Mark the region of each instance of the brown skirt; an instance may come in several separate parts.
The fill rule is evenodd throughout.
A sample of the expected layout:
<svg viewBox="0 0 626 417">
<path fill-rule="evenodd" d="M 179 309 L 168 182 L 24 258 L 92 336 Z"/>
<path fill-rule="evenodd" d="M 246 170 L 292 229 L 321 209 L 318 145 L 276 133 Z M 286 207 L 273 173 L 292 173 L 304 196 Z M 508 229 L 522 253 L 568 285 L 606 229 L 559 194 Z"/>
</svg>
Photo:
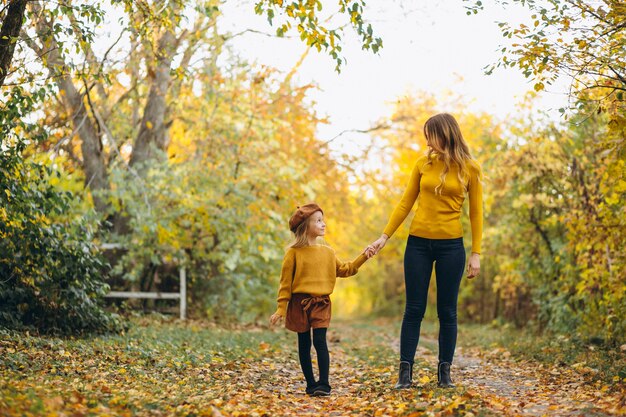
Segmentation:
<svg viewBox="0 0 626 417">
<path fill-rule="evenodd" d="M 285 327 L 289 330 L 300 333 L 309 331 L 312 328 L 328 328 L 330 323 L 331 315 L 331 301 L 328 295 L 317 296 L 301 293 L 293 293 L 288 305 L 285 322 Z"/>
</svg>

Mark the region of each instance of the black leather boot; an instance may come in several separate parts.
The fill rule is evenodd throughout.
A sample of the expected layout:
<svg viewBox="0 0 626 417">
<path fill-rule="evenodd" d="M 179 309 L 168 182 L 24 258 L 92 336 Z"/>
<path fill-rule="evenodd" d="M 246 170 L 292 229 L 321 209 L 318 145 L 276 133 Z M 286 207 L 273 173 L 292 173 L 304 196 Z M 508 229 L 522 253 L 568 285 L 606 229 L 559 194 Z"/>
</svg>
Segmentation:
<svg viewBox="0 0 626 417">
<path fill-rule="evenodd" d="M 398 381 L 395 386 L 395 389 L 403 389 L 410 388 L 412 383 L 412 364 L 405 361 L 401 361 L 399 368 L 399 374 Z"/>
<path fill-rule="evenodd" d="M 308 382 L 305 391 L 307 395 L 313 395 L 318 385 L 318 383 L 316 382 L 314 382 L 310 384 Z"/>
<path fill-rule="evenodd" d="M 456 386 L 452 382 L 450 375 L 450 370 L 451 364 L 448 362 L 440 362 L 438 366 L 438 386 L 444 388 L 453 388 Z"/>
<path fill-rule="evenodd" d="M 329 396 L 331 392 L 331 387 L 327 382 L 319 381 L 314 390 L 312 394 L 314 396 Z"/>
</svg>

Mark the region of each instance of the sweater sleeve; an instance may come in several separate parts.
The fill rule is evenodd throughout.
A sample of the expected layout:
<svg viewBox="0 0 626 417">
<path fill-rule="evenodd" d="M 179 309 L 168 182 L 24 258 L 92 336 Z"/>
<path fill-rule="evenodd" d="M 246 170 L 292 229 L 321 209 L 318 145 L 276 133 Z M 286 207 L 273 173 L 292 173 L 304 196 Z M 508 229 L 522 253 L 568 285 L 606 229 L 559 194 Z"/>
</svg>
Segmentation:
<svg viewBox="0 0 626 417">
<path fill-rule="evenodd" d="M 422 157 L 416 163 L 411 174 L 410 178 L 403 195 L 400 201 L 395 208 L 391 215 L 383 233 L 390 237 L 393 235 L 393 234 L 405 219 L 411 210 L 420 192 L 420 182 L 421 176 L 420 167 L 422 164 Z"/>
<path fill-rule="evenodd" d="M 286 253 L 282 264 L 280 284 L 277 298 L 278 306 L 276 313 L 284 317 L 286 316 L 287 307 L 290 300 L 291 299 L 292 283 L 295 273 L 295 250 L 289 249 Z"/>
<path fill-rule="evenodd" d="M 336 277 L 347 277 L 355 275 L 358 271 L 359 267 L 368 259 L 364 254 L 360 254 L 354 261 L 350 262 L 342 262 L 337 258 L 335 256 L 336 262 Z"/>
<path fill-rule="evenodd" d="M 482 184 L 483 176 L 481 168 L 477 165 L 475 169 L 472 170 L 468 186 L 469 204 L 469 212 L 472 235 L 472 252 L 480 254 L 481 246 L 483 223 L 483 189 Z"/>
</svg>

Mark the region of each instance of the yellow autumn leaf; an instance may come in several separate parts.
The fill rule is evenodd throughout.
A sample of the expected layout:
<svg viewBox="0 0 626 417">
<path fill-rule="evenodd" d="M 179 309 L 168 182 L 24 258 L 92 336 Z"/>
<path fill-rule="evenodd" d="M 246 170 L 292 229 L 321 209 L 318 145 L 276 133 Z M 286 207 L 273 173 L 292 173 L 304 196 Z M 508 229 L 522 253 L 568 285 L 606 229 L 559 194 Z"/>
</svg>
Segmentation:
<svg viewBox="0 0 626 417">
<path fill-rule="evenodd" d="M 418 379 L 419 383 L 423 385 L 428 383 L 432 380 L 427 375 L 423 375 Z"/>
<path fill-rule="evenodd" d="M 614 192 L 605 198 L 605 200 L 606 202 L 611 205 L 615 205 L 619 203 L 620 201 L 620 196 L 616 193 Z"/>
</svg>

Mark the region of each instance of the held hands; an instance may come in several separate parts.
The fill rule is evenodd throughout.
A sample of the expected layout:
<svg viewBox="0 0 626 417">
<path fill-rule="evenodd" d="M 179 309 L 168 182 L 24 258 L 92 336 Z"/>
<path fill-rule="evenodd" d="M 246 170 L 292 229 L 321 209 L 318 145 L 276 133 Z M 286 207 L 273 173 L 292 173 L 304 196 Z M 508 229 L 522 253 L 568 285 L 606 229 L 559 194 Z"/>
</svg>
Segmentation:
<svg viewBox="0 0 626 417">
<path fill-rule="evenodd" d="M 480 271 L 480 255 L 477 253 L 472 252 L 470 256 L 468 261 L 467 272 L 467 279 L 471 279 L 479 275 Z"/>
<path fill-rule="evenodd" d="M 271 325 L 274 325 L 283 320 L 283 315 L 282 317 L 279 313 L 275 313 L 270 317 L 270 321 L 269 319 Z"/>
<path fill-rule="evenodd" d="M 374 256 L 375 255 L 385 246 L 386 242 L 389 238 L 386 234 L 382 234 L 379 238 L 367 247 L 364 252 L 368 259 Z"/>
</svg>

